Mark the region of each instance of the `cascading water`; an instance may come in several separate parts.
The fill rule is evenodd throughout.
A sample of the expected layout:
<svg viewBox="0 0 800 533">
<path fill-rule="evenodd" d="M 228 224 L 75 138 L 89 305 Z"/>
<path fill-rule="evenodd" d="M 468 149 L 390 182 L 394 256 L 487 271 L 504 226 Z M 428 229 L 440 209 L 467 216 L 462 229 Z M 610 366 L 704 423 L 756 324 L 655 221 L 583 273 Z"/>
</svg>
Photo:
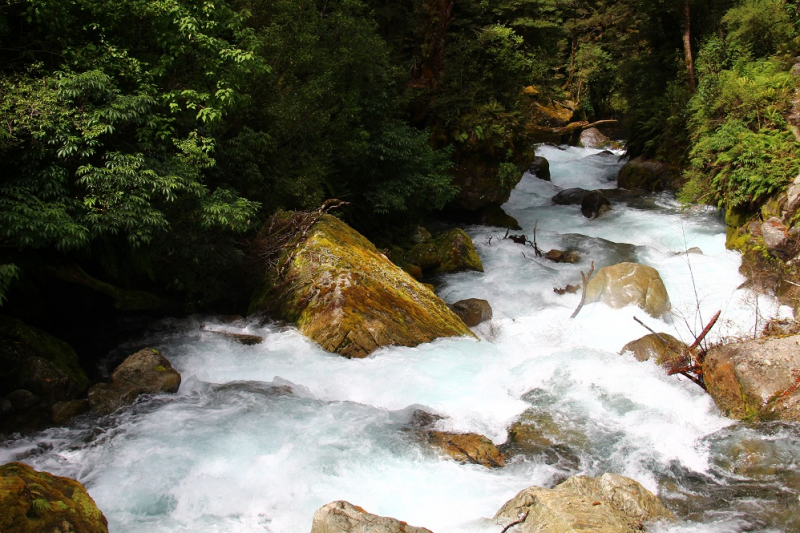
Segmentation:
<svg viewBox="0 0 800 533">
<path fill-rule="evenodd" d="M 162 322 L 130 349 L 146 344 L 160 348 L 185 378 L 179 394 L 148 399 L 108 417 L 84 415 L 67 426 L 8 441 L 0 449 L 0 462 L 15 460 L 83 482 L 108 518 L 112 532 L 309 532 L 314 511 L 329 501 L 344 499 L 379 515 L 392 516 L 437 532 L 500 532 L 490 519 L 502 504 L 528 485 L 550 486 L 574 474 L 620 473 L 642 482 L 682 518 L 680 523 L 656 525 L 656 532 L 800 531 L 799 474 L 800 428 L 793 424 L 739 425 L 721 416 L 704 391 L 684 378 L 667 376 L 656 364 L 617 354 L 623 345 L 648 333 L 631 318 L 640 317 L 651 327 L 688 341 L 718 309 L 723 315 L 710 337 L 750 336 L 781 310 L 771 300 L 740 290 L 739 255 L 724 249 L 724 223 L 711 210 L 682 211 L 668 195 L 629 198 L 598 219 L 586 220 L 575 206 L 551 206 L 550 197 L 566 187 L 613 188 L 619 160 L 589 149 L 543 147 L 538 151 L 551 162 L 552 184 L 526 174 L 505 208 L 520 221 L 530 239 L 536 223 L 539 248 L 577 249 L 583 259 L 575 265 L 554 264 L 536 257 L 532 249 L 502 239 L 502 230 L 477 226 L 468 228 L 483 260 L 486 273 L 461 273 L 440 278 L 438 292 L 449 303 L 469 296 L 490 300 L 495 318 L 475 329 L 483 340 L 443 339 L 415 348 L 385 348 L 364 360 L 347 360 L 323 351 L 290 327 L 252 323 L 228 324 L 203 318 Z M 441 429 L 482 433 L 500 444 L 506 439 L 506 430 L 523 413 L 536 421 L 554 445 L 495 470 L 447 461 L 420 443 L 408 426 L 416 408 L 442 415 Z M 675 317 L 666 322 L 650 318 L 637 308 L 611 309 L 601 304 L 587 304 L 575 319 L 568 318 L 579 302 L 580 294 L 557 295 L 552 288 L 576 283 L 594 260 L 597 268 L 627 259 L 649 264 L 660 272 L 672 300 Z M 201 328 L 262 334 L 264 343 L 246 347 Z M 697 246 L 704 254 L 678 254 Z"/>
</svg>

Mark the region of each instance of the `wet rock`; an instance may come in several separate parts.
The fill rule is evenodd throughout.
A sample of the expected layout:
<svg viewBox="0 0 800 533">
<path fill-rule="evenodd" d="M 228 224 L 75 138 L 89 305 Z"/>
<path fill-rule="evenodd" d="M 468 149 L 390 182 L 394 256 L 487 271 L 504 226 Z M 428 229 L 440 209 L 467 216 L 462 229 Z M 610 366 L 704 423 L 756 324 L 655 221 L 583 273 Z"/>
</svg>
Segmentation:
<svg viewBox="0 0 800 533">
<path fill-rule="evenodd" d="M 62 402 L 58 402 L 50 407 L 50 420 L 56 424 L 63 424 L 72 418 L 90 410 L 89 400 L 81 399 Z"/>
<path fill-rule="evenodd" d="M 467 233 L 460 229 L 454 228 L 435 239 L 435 243 L 438 250 L 438 254 L 441 260 L 435 272 L 444 273 L 468 270 L 483 272 L 482 263 L 471 239 Z"/>
<path fill-rule="evenodd" d="M 800 175 L 794 181 L 787 191 L 786 216 L 787 219 L 791 219 L 800 209 Z"/>
<path fill-rule="evenodd" d="M 383 517 L 368 513 L 362 508 L 345 501 L 336 501 L 325 505 L 316 511 L 313 518 L 311 533 L 432 533 L 428 529 L 411 526 L 406 523 L 393 518 Z"/>
<path fill-rule="evenodd" d="M 599 190 L 595 190 L 590 192 L 583 197 L 581 201 L 581 213 L 587 218 L 593 219 L 611 210 L 610 200 Z"/>
<path fill-rule="evenodd" d="M 553 489 L 534 487 L 526 488 L 501 508 L 495 516 L 495 521 L 502 526 L 522 520 L 513 530 L 522 533 L 574 533 L 590 531 L 600 533 L 632 533 L 644 530 L 647 522 L 658 520 L 675 520 L 674 514 L 665 507 L 656 496 L 632 479 L 609 473 L 597 478 L 574 476 Z"/>
<path fill-rule="evenodd" d="M 708 391 L 722 412 L 735 419 L 775 419 L 800 422 L 800 338 L 800 334 L 787 337 L 758 339 L 711 348 L 704 362 L 703 373 Z"/>
<path fill-rule="evenodd" d="M 263 337 L 256 335 L 215 330 L 205 329 L 205 331 L 227 338 L 244 345 L 256 345 L 263 342 Z"/>
<path fill-rule="evenodd" d="M 483 322 L 491 319 L 493 315 L 491 306 L 488 301 L 481 299 L 472 298 L 461 300 L 449 306 L 452 311 L 469 327 L 474 327 Z"/>
<path fill-rule="evenodd" d="M 88 395 L 91 410 L 103 414 L 111 413 L 124 406 L 133 404 L 141 394 L 175 393 L 178 389 L 181 381 L 181 375 L 173 369 L 169 361 L 157 350 L 153 348 L 146 348 L 128 357 L 115 370 L 110 377 L 110 383 L 98 383 L 90 388 Z"/>
<path fill-rule="evenodd" d="M 547 181 L 551 180 L 549 161 L 545 158 L 540 156 L 536 156 L 530 166 L 529 172 L 534 175 L 538 178 Z"/>
<path fill-rule="evenodd" d="M 83 486 L 76 481 L 65 477 L 54 476 L 46 472 L 39 472 L 21 463 L 8 463 L 0 467 L 0 531 L 11 533 L 108 533 L 107 520 Z"/>
<path fill-rule="evenodd" d="M 348 357 L 365 357 L 381 347 L 389 345 L 414 346 L 442 337 L 473 335 L 460 319 L 450 311 L 442 300 L 387 259 L 364 237 L 336 218 L 326 215 L 316 222 L 295 249 L 284 275 L 280 279 L 275 271 L 266 276 L 261 287 L 251 300 L 250 311 L 274 313 L 282 318 L 296 323 L 302 333 L 320 344 L 323 349 Z M 285 262 L 287 252 L 280 259 Z"/>
<path fill-rule="evenodd" d="M 650 334 L 630 342 L 623 347 L 619 353 L 632 352 L 635 358 L 640 361 L 646 361 L 652 359 L 659 365 L 680 361 L 688 346 L 671 335 L 664 333 Z"/>
<path fill-rule="evenodd" d="M 413 246 L 406 255 L 406 261 L 418 266 L 423 270 L 430 270 L 438 267 L 442 262 L 437 245 L 432 242 L 423 242 Z"/>
<path fill-rule="evenodd" d="M 454 177 L 453 184 L 459 188 L 460 192 L 458 197 L 453 201 L 456 207 L 470 211 L 476 211 L 491 205 L 500 206 L 507 202 L 513 190 L 522 178 L 528 162 L 532 159 L 532 147 L 523 149 L 514 155 L 513 162 L 500 163 L 506 159 L 505 147 L 501 153 L 497 150 L 487 150 L 498 152 L 494 154 L 488 152 L 483 148 L 476 148 L 467 147 L 462 150 L 456 150 L 453 156 L 454 164 L 452 171 Z"/>
<path fill-rule="evenodd" d="M 795 247 L 793 241 L 790 237 L 788 228 L 782 222 L 779 218 L 773 217 L 762 223 L 760 229 L 765 246 L 772 255 L 780 259 L 785 260 L 791 257 Z"/>
<path fill-rule="evenodd" d="M 582 131 L 579 138 L 579 146 L 590 148 L 603 148 L 612 144 L 611 139 L 602 133 L 596 128 L 589 128 Z"/>
<path fill-rule="evenodd" d="M 488 468 L 493 468 L 505 466 L 506 459 L 504 454 L 495 446 L 491 440 L 482 435 L 471 433 L 463 434 L 438 431 L 429 431 L 428 436 L 428 443 L 435 448 L 459 462 L 464 463 L 480 464 Z"/>
<path fill-rule="evenodd" d="M 675 188 L 675 181 L 678 175 L 675 169 L 668 164 L 660 161 L 645 158 L 641 156 L 624 165 L 620 170 L 617 181 L 620 188 L 629 189 L 641 189 L 649 191 L 661 191 Z"/>
<path fill-rule="evenodd" d="M 570 188 L 559 192 L 552 199 L 553 203 L 557 205 L 579 205 L 582 203 L 583 199 L 590 191 L 580 188 Z"/>
<path fill-rule="evenodd" d="M 685 255 L 690 254 L 699 255 L 703 255 L 703 250 L 698 247 L 692 247 L 682 252 L 679 252 L 675 255 Z"/>
<path fill-rule="evenodd" d="M 20 410 L 27 409 L 37 406 L 42 402 L 42 399 L 31 391 L 23 389 L 19 389 L 11 392 L 7 397 L 14 409 Z"/>
<path fill-rule="evenodd" d="M 89 383 L 88 377 L 81 366 L 77 354 L 68 344 L 36 328 L 31 327 L 18 320 L 8 317 L 0 317 L 0 395 L 7 394 L 16 389 L 27 389 L 49 403 L 61 400 L 73 399 L 85 390 Z"/>
<path fill-rule="evenodd" d="M 577 263 L 580 259 L 579 255 L 572 251 L 565 251 L 553 249 L 544 254 L 544 257 L 549 260 L 558 263 L 567 263 L 572 264 Z"/>
<path fill-rule="evenodd" d="M 412 242 L 416 244 L 432 241 L 432 236 L 428 230 L 422 226 L 418 226 L 415 230 L 412 236 Z"/>
<path fill-rule="evenodd" d="M 658 318 L 669 312 L 671 308 L 670 301 L 663 282 L 657 270 L 651 267 L 635 263 L 622 263 L 600 269 L 597 274 L 587 283 L 585 303 L 602 302 L 611 307 L 618 308 L 633 304 L 639 306 L 652 316 Z"/>
</svg>

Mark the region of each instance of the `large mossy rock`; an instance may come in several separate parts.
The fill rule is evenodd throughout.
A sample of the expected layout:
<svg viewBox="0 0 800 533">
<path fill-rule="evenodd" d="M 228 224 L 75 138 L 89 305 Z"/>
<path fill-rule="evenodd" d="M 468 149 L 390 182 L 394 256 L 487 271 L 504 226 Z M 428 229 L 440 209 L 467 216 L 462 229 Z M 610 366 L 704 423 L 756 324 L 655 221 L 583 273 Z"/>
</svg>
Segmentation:
<svg viewBox="0 0 800 533">
<path fill-rule="evenodd" d="M 415 346 L 442 337 L 473 335 L 464 323 L 432 292 L 386 258 L 367 239 L 338 219 L 326 214 L 313 224 L 301 242 L 290 244 L 281 256 L 280 262 L 287 265 L 281 277 L 273 270 L 266 276 L 262 286 L 251 299 L 250 312 L 267 312 L 296 323 L 300 331 L 329 351 L 348 357 L 365 357 L 381 347 L 390 345 Z"/>
<path fill-rule="evenodd" d="M 633 304 L 640 307 L 653 317 L 661 317 L 670 311 L 671 305 L 665 286 L 657 270 L 651 267 L 636 263 L 625 262 L 603 268 L 587 283 L 585 303 L 602 302 L 611 307 L 618 308 Z"/>
<path fill-rule="evenodd" d="M 370 514 L 362 508 L 345 501 L 337 501 L 326 504 L 314 513 L 311 533 L 431 533 L 429 529 L 411 526 L 405 522 L 392 518 Z"/>
<path fill-rule="evenodd" d="M 481 260 L 475 248 L 472 240 L 466 232 L 455 227 L 434 240 L 441 260 L 435 271 L 439 273 L 445 273 L 469 270 L 483 272 L 483 268 Z"/>
<path fill-rule="evenodd" d="M 658 520 L 675 520 L 674 514 L 665 507 L 656 496 L 632 479 L 613 474 L 605 474 L 597 478 L 574 476 L 552 489 L 533 487 L 525 489 L 502 507 L 495 516 L 495 521 L 503 526 L 524 519 L 513 531 L 522 533 L 637 533 L 645 530 L 645 523 Z"/>
<path fill-rule="evenodd" d="M 108 533 L 107 520 L 83 486 L 77 481 L 43 472 L 39 472 L 22 463 L 8 463 L 0 467 L 0 531 L 7 533 Z"/>
<path fill-rule="evenodd" d="M 460 188 L 460 193 L 454 202 L 455 206 L 470 211 L 476 211 L 489 206 L 500 206 L 509 200 L 512 191 L 522 178 L 526 167 L 521 161 L 513 173 L 508 171 L 509 167 L 501 168 L 498 164 L 498 157 L 490 152 L 478 150 L 474 151 L 467 150 L 455 155 L 455 163 L 453 168 L 454 184 Z M 528 154 L 521 157 L 528 161 L 533 157 L 533 150 Z"/>
<path fill-rule="evenodd" d="M 31 391 L 48 403 L 75 398 L 89 386 L 89 379 L 80 364 L 78 356 L 68 344 L 39 329 L 31 327 L 18 320 L 8 317 L 0 317 L 0 396 L 4 396 L 17 389 L 22 389 Z"/>
<path fill-rule="evenodd" d="M 639 157 L 625 164 L 620 170 L 617 181 L 620 188 L 629 189 L 641 189 L 649 191 L 659 191 L 668 190 L 676 188 L 676 181 L 678 174 L 675 169 L 668 164 L 660 161 Z"/>
<path fill-rule="evenodd" d="M 157 350 L 153 348 L 146 348 L 126 358 L 124 362 L 117 367 L 110 377 L 110 383 L 99 383 L 91 387 L 88 395 L 91 410 L 103 414 L 111 413 L 124 406 L 133 404 L 141 394 L 175 393 L 181 384 L 181 376 L 172 366 L 168 360 Z"/>
<path fill-rule="evenodd" d="M 787 337 L 759 339 L 715 347 L 710 350 L 703 364 L 703 374 L 708 391 L 724 414 L 736 419 L 776 419 L 800 422 L 800 345 L 800 334 Z"/>
</svg>

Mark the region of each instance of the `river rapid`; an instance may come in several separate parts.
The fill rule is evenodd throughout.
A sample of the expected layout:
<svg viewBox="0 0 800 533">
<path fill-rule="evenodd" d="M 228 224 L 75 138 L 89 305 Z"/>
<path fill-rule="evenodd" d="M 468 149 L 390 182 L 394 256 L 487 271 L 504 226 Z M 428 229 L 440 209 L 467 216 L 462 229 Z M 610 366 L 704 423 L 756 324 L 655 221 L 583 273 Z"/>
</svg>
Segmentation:
<svg viewBox="0 0 800 533">
<path fill-rule="evenodd" d="M 526 174 L 505 206 L 532 240 L 534 224 L 540 249 L 576 249 L 582 260 L 573 265 L 551 263 L 535 256 L 533 248 L 502 239 L 505 230 L 480 226 L 467 227 L 483 261 L 485 273 L 466 272 L 440 277 L 436 291 L 448 304 L 464 298 L 484 298 L 492 304 L 495 319 L 474 329 L 481 340 L 443 339 L 414 348 L 387 347 L 362 360 L 349 360 L 327 353 L 288 326 L 244 321 L 231 323 L 205 316 L 161 322 L 120 350 L 129 353 L 145 345 L 158 347 L 184 377 L 179 393 L 149 398 L 107 417 L 85 414 L 64 427 L 6 441 L 0 448 L 0 463 L 15 460 L 83 482 L 116 533 L 243 532 L 308 533 L 315 510 L 333 500 L 346 500 L 376 514 L 394 517 L 439 533 L 502 531 L 490 518 L 520 490 L 531 485 L 552 486 L 571 475 L 613 472 L 634 478 L 659 495 L 681 521 L 650 528 L 657 533 L 700 532 L 715 533 L 800 531 L 800 427 L 794 423 L 740 424 L 722 416 L 708 395 L 684 377 L 669 376 L 655 364 L 618 354 L 623 345 L 648 333 L 633 318 L 689 342 L 718 309 L 723 313 L 709 340 L 753 336 L 770 317 L 789 314 L 772 300 L 741 289 L 740 255 L 725 249 L 725 226 L 717 211 L 704 209 L 684 211 L 669 194 L 612 199 L 613 210 L 593 221 L 583 217 L 578 206 L 552 206 L 551 197 L 568 187 L 615 189 L 619 158 L 592 149 L 543 147 L 537 151 L 551 162 L 552 183 Z M 421 445 L 408 426 L 415 408 L 441 415 L 440 429 L 484 434 L 500 446 L 507 438 L 506 430 L 523 412 L 537 421 L 554 444 L 540 453 L 517 457 L 500 470 L 458 464 Z M 601 304 L 588 304 L 571 320 L 581 294 L 557 295 L 552 289 L 579 282 L 593 260 L 597 269 L 622 261 L 639 261 L 659 270 L 672 301 L 674 316 L 666 321 L 651 318 L 638 308 L 611 309 Z M 247 347 L 206 330 L 212 329 L 263 335 L 264 343 Z M 692 247 L 700 248 L 703 254 L 679 254 Z"/>
</svg>

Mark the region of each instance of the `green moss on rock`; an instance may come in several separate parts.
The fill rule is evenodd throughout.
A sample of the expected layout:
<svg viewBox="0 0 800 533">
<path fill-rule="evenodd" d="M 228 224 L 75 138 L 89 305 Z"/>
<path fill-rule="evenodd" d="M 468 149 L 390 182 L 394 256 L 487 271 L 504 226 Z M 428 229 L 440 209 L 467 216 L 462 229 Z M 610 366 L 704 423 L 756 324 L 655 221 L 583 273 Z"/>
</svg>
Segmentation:
<svg viewBox="0 0 800 533">
<path fill-rule="evenodd" d="M 66 342 L 56 338 L 41 330 L 29 326 L 14 318 L 0 316 L 0 384 L 0 394 L 4 395 L 17 388 L 27 389 L 48 400 L 53 401 L 74 398 L 88 387 L 89 380 L 79 361 L 77 354 Z"/>
<path fill-rule="evenodd" d="M 0 531 L 19 533 L 108 533 L 107 520 L 83 486 L 75 480 L 37 471 L 22 463 L 9 463 L 0 467 Z"/>
<path fill-rule="evenodd" d="M 447 307 L 444 302 L 381 254 L 366 238 L 336 218 L 325 215 L 313 225 L 301 243 L 291 243 L 280 258 L 281 263 L 291 260 L 281 279 L 274 271 L 267 275 L 251 300 L 250 311 L 271 313 L 296 323 L 301 332 L 329 351 L 348 357 L 365 357 L 380 347 L 390 345 L 414 346 L 442 337 L 472 335 L 468 328 Z"/>
<path fill-rule="evenodd" d="M 442 273 L 470 270 L 483 272 L 481 260 L 469 235 L 461 229 L 455 228 L 436 238 L 435 243 L 438 250 L 441 262 L 435 271 Z"/>
</svg>

